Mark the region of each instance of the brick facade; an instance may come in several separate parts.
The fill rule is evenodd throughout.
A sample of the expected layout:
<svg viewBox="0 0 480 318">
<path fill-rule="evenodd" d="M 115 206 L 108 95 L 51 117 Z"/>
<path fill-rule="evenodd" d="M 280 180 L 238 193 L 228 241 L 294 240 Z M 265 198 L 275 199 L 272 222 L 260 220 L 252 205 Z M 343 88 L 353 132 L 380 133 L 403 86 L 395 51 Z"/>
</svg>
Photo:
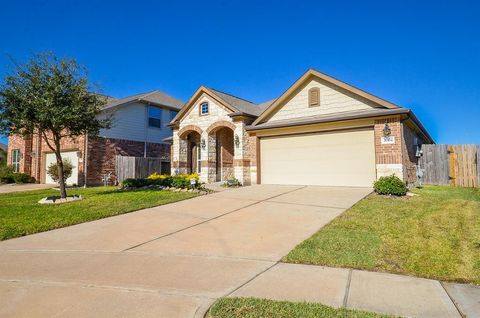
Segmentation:
<svg viewBox="0 0 480 318">
<path fill-rule="evenodd" d="M 87 160 L 88 160 L 87 171 L 87 185 L 91 186 L 103 184 L 102 178 L 104 174 L 112 173 L 112 182 L 116 182 L 115 169 L 115 155 L 143 157 L 145 149 L 148 157 L 158 157 L 170 160 L 170 144 L 148 143 L 145 145 L 143 142 L 96 137 L 88 139 Z M 34 134 L 33 136 L 26 138 L 14 135 L 9 136 L 9 152 L 14 149 L 20 149 L 21 153 L 20 171 L 31 175 L 37 183 L 45 183 L 46 155 L 53 152 L 48 146 L 44 138 L 39 138 L 38 134 Z M 74 139 L 64 138 L 61 143 L 61 148 L 62 152 L 71 151 L 77 151 L 79 159 L 78 162 L 78 185 L 84 185 L 85 181 L 84 165 L 85 159 L 85 145 L 86 139 L 83 135 Z M 11 153 L 9 153 L 8 160 L 8 164 L 12 163 Z"/>
</svg>

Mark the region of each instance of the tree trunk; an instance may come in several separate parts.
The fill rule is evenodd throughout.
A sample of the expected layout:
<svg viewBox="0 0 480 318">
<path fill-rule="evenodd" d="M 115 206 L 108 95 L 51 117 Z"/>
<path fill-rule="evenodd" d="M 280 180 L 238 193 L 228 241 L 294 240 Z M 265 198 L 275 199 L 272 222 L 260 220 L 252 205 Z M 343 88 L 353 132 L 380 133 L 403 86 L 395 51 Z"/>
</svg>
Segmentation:
<svg viewBox="0 0 480 318">
<path fill-rule="evenodd" d="M 60 143 L 55 141 L 56 147 L 55 153 L 58 171 L 60 194 L 61 198 L 65 198 L 67 197 L 66 186 L 64 176 L 64 171 L 63 160 L 61 156 L 60 147 Z"/>
</svg>

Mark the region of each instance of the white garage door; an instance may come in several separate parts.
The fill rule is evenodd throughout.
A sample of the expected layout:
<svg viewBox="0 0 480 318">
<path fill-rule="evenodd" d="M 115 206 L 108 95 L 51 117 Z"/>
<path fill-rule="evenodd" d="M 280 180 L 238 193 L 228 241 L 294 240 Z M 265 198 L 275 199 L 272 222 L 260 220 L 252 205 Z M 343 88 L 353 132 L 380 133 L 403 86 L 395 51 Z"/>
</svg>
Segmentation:
<svg viewBox="0 0 480 318">
<path fill-rule="evenodd" d="M 72 175 L 66 181 L 67 185 L 79 184 L 78 183 L 78 156 L 76 151 L 71 151 L 73 152 L 62 152 L 61 154 L 64 161 L 69 159 L 73 166 Z M 54 153 L 50 153 L 46 155 L 46 163 L 45 168 L 47 169 L 51 163 L 56 163 L 56 157 Z M 55 183 L 45 170 L 45 183 L 48 184 L 55 184 Z"/>
<path fill-rule="evenodd" d="M 269 184 L 312 185 L 335 186 L 352 186 L 371 187 L 376 176 L 375 165 L 374 133 L 372 129 L 364 130 L 284 136 L 280 137 L 266 137 L 260 139 L 261 165 L 261 183 Z"/>
</svg>

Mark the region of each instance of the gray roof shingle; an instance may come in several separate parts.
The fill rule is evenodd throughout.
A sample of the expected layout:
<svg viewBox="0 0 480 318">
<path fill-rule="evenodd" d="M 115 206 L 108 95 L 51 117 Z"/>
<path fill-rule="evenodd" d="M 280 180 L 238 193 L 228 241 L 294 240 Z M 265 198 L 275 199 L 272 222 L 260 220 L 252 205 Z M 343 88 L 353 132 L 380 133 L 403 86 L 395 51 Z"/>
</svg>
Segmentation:
<svg viewBox="0 0 480 318">
<path fill-rule="evenodd" d="M 183 102 L 175 98 L 157 90 L 149 92 L 138 94 L 127 97 L 120 99 L 114 99 L 110 101 L 105 105 L 104 109 L 108 109 L 114 107 L 128 103 L 137 101 L 140 102 L 145 102 L 170 107 L 178 110 L 182 108 L 184 104 Z"/>
<path fill-rule="evenodd" d="M 207 88 L 219 97 L 243 113 L 255 116 L 259 116 L 266 108 L 272 104 L 275 99 L 260 104 L 256 104 L 252 102 L 218 90 L 211 88 Z"/>
</svg>

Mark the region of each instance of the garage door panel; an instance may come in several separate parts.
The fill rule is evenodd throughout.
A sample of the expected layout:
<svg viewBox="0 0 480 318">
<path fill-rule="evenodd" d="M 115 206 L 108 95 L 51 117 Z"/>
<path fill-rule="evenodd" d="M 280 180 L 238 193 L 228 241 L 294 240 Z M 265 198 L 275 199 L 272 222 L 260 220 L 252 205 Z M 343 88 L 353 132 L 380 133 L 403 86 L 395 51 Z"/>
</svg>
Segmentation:
<svg viewBox="0 0 480 318">
<path fill-rule="evenodd" d="M 261 182 L 267 184 L 296 184 L 338 186 L 371 186 L 375 178 L 375 163 L 373 130 L 354 131 L 277 137 L 261 138 Z"/>
</svg>

